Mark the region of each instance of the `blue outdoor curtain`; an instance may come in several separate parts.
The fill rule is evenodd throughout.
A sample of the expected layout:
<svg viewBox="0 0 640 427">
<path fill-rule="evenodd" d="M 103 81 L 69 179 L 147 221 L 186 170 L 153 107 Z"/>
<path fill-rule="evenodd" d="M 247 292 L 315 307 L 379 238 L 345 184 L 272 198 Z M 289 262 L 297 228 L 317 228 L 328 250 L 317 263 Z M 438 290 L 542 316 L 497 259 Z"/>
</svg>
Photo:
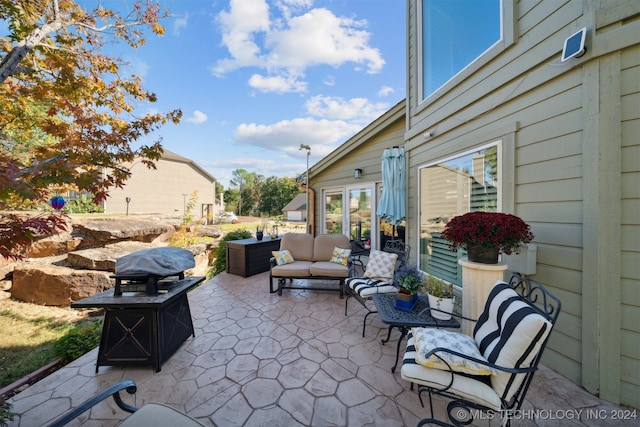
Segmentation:
<svg viewBox="0 0 640 427">
<path fill-rule="evenodd" d="M 393 147 L 385 149 L 383 153 L 381 166 L 383 187 L 380 203 L 376 212 L 378 216 L 385 219 L 391 224 L 395 226 L 405 219 L 406 211 L 406 174 L 405 153 L 404 148 Z"/>
</svg>

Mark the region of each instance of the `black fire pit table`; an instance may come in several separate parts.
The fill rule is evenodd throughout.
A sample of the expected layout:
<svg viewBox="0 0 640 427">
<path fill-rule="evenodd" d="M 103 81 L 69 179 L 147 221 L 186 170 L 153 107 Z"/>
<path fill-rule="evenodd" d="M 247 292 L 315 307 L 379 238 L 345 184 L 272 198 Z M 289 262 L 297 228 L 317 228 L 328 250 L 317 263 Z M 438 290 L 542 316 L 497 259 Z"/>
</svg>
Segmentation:
<svg viewBox="0 0 640 427">
<path fill-rule="evenodd" d="M 170 357 L 190 335 L 195 336 L 187 295 L 188 292 L 204 280 L 204 276 L 195 276 L 172 282 L 160 282 L 157 295 L 144 292 L 122 292 L 120 296 L 112 289 L 72 303 L 71 308 L 105 308 L 105 316 L 96 366 L 96 373 L 100 366 L 121 366 L 136 365 L 153 366 L 158 373 L 161 369 L 161 364 Z"/>
<path fill-rule="evenodd" d="M 460 328 L 460 322 L 453 317 L 448 320 L 441 320 L 431 317 L 429 307 L 427 295 L 421 295 L 414 308 L 410 311 L 405 311 L 395 307 L 395 294 L 373 294 L 373 300 L 381 320 L 389 326 L 387 338 L 382 340 L 382 344 L 388 342 L 393 328 L 399 328 L 401 335 L 398 340 L 395 364 L 390 370 L 394 373 L 398 363 L 400 347 L 403 339 L 407 334 L 410 328 L 415 327 Z"/>
</svg>

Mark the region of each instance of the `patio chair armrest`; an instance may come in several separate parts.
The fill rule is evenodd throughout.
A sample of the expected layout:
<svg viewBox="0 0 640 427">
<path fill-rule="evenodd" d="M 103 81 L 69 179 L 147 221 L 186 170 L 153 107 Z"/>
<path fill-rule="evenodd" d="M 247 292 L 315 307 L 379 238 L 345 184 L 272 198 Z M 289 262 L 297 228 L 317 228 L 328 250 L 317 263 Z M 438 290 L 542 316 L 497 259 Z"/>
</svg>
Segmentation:
<svg viewBox="0 0 640 427">
<path fill-rule="evenodd" d="M 125 390 L 130 394 L 135 394 L 138 388 L 133 380 L 124 380 L 112 386 L 111 386 L 94 396 L 84 402 L 77 407 L 70 410 L 52 422 L 48 427 L 57 427 L 65 425 L 83 413 L 110 396 L 112 396 L 118 407 L 127 412 L 134 413 L 138 408 L 127 404 L 123 402 L 120 396 L 120 391 Z"/>
</svg>

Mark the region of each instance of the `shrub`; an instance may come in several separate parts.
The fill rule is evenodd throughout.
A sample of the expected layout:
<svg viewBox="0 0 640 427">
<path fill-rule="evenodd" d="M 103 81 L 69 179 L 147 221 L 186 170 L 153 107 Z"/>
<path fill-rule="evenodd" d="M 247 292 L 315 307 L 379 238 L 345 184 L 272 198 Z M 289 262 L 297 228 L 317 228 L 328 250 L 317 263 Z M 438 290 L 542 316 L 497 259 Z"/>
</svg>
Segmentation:
<svg viewBox="0 0 640 427">
<path fill-rule="evenodd" d="M 207 280 L 213 277 L 222 272 L 226 270 L 226 242 L 231 240 L 235 240 L 244 239 L 252 237 L 252 233 L 245 229 L 239 230 L 230 232 L 223 237 L 216 249 L 216 257 L 213 263 L 213 265 L 208 271 L 206 276 Z"/>
<path fill-rule="evenodd" d="M 11 412 L 11 405 L 2 398 L 4 397 L 0 397 L 0 426 L 3 427 L 9 426 L 8 425 L 7 421 L 12 421 L 15 414 Z"/>
<path fill-rule="evenodd" d="M 54 350 L 56 357 L 60 358 L 64 363 L 68 363 L 78 358 L 94 348 L 99 346 L 101 331 L 101 322 L 97 320 L 89 323 L 78 325 L 71 329 L 63 336 L 56 341 L 54 345 Z"/>
</svg>

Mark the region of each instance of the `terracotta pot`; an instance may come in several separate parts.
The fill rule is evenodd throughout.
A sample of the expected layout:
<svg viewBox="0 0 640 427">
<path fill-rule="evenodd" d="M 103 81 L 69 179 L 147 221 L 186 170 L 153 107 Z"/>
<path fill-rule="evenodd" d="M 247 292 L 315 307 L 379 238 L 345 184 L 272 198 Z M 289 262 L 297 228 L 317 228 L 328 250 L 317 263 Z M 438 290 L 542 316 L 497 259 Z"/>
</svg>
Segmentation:
<svg viewBox="0 0 640 427">
<path fill-rule="evenodd" d="M 499 251 L 497 247 L 492 247 L 488 248 L 484 247 L 468 246 L 467 251 L 468 261 L 487 264 L 498 264 L 498 259 Z"/>
</svg>

